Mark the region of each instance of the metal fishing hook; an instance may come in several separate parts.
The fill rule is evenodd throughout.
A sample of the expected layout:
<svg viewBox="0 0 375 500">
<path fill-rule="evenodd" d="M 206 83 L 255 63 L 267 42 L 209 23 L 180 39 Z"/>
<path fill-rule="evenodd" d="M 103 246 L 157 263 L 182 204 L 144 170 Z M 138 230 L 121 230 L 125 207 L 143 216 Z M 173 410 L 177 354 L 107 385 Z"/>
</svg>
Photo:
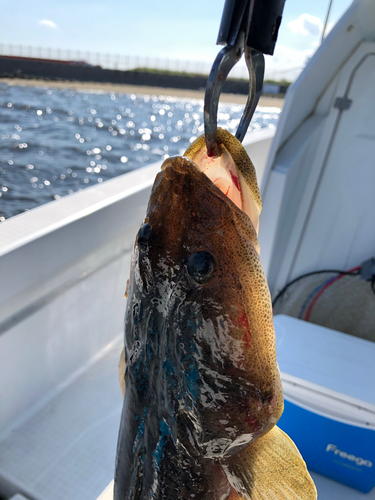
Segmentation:
<svg viewBox="0 0 375 500">
<path fill-rule="evenodd" d="M 218 54 L 213 64 L 207 83 L 204 104 L 204 115 L 205 137 L 207 152 L 209 156 L 217 157 L 221 156 L 221 148 L 217 138 L 217 115 L 220 96 L 229 73 L 245 52 L 245 59 L 249 75 L 249 92 L 247 102 L 236 133 L 236 137 L 239 141 L 243 140 L 259 100 L 262 91 L 265 66 L 263 53 L 273 54 L 274 49 L 281 20 L 281 16 L 285 0 L 269 0 L 266 6 L 255 0 L 226 0 L 220 27 L 217 43 L 225 46 Z"/>
</svg>

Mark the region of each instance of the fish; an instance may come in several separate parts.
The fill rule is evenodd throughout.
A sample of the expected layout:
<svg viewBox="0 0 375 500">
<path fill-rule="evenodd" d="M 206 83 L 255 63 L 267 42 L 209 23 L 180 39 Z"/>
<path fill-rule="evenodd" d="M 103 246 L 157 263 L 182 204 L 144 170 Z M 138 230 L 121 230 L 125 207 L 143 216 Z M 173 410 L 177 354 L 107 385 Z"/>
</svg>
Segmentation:
<svg viewBox="0 0 375 500">
<path fill-rule="evenodd" d="M 145 218 L 136 236 L 127 288 L 124 349 L 120 358 L 119 377 L 124 396 L 117 448 L 114 487 L 114 500 L 183 499 L 206 500 L 317 499 L 316 488 L 294 443 L 276 424 L 283 411 L 283 392 L 276 356 L 271 298 L 259 254 L 258 232 L 261 200 L 254 167 L 241 143 L 227 131 L 218 128 L 219 158 L 212 158 L 207 153 L 203 136 L 195 140 L 183 155 L 166 159 L 155 179 Z"/>
</svg>

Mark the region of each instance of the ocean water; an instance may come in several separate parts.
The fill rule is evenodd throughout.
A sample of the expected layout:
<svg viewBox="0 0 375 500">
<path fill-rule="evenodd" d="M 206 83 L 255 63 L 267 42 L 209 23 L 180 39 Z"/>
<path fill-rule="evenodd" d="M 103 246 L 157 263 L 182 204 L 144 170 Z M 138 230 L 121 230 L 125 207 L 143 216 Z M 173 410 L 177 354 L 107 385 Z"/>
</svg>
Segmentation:
<svg viewBox="0 0 375 500">
<path fill-rule="evenodd" d="M 19 87 L 0 84 L 0 221 L 106 180 L 173 155 L 182 154 L 190 143 L 203 132 L 203 101 L 159 96 L 37 87 Z M 243 111 L 243 105 L 223 103 L 219 108 L 218 123 L 231 132 L 235 132 Z M 280 110 L 276 108 L 259 108 L 254 115 L 250 130 L 277 126 Z"/>
</svg>

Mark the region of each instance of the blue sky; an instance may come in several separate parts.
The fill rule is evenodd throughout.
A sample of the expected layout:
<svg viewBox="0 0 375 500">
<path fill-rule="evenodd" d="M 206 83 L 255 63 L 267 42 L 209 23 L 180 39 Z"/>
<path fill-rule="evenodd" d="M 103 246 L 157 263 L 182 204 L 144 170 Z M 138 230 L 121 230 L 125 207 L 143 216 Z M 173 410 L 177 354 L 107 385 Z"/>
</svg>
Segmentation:
<svg viewBox="0 0 375 500">
<path fill-rule="evenodd" d="M 224 0 L 117 0 L 96 0 L 90 1 L 82 0 L 20 0 L 16 3 L 3 1 L 1 6 L 0 27 L 0 43 L 100 52 L 155 57 L 213 61 L 219 49 L 215 44 L 223 7 Z M 328 6 L 328 0 L 286 0 L 283 18 L 274 58 L 267 58 L 266 65 L 268 76 L 280 76 L 282 71 L 301 66 L 317 46 Z M 350 0 L 334 0 L 329 23 L 335 23 L 350 4 Z M 284 73 L 286 77 L 293 74 Z"/>
</svg>

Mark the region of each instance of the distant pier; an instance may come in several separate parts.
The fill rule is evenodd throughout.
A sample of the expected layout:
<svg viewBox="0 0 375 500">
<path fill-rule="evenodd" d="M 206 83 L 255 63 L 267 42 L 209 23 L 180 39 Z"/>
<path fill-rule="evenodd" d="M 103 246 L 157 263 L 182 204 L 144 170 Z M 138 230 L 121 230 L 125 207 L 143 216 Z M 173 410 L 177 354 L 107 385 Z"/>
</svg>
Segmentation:
<svg viewBox="0 0 375 500">
<path fill-rule="evenodd" d="M 67 81 L 96 82 L 167 88 L 171 88 L 187 90 L 202 90 L 206 87 L 207 75 L 186 74 L 169 71 L 148 70 L 143 68 L 126 70 L 114 69 L 106 69 L 99 66 L 94 66 L 83 61 L 60 60 L 4 55 L 0 55 L 0 78 L 11 78 L 38 79 L 56 81 Z M 222 90 L 226 93 L 247 95 L 249 91 L 249 83 L 242 79 L 227 79 Z M 277 94 L 282 94 L 286 93 L 287 85 L 265 84 L 264 93 Z"/>
</svg>

